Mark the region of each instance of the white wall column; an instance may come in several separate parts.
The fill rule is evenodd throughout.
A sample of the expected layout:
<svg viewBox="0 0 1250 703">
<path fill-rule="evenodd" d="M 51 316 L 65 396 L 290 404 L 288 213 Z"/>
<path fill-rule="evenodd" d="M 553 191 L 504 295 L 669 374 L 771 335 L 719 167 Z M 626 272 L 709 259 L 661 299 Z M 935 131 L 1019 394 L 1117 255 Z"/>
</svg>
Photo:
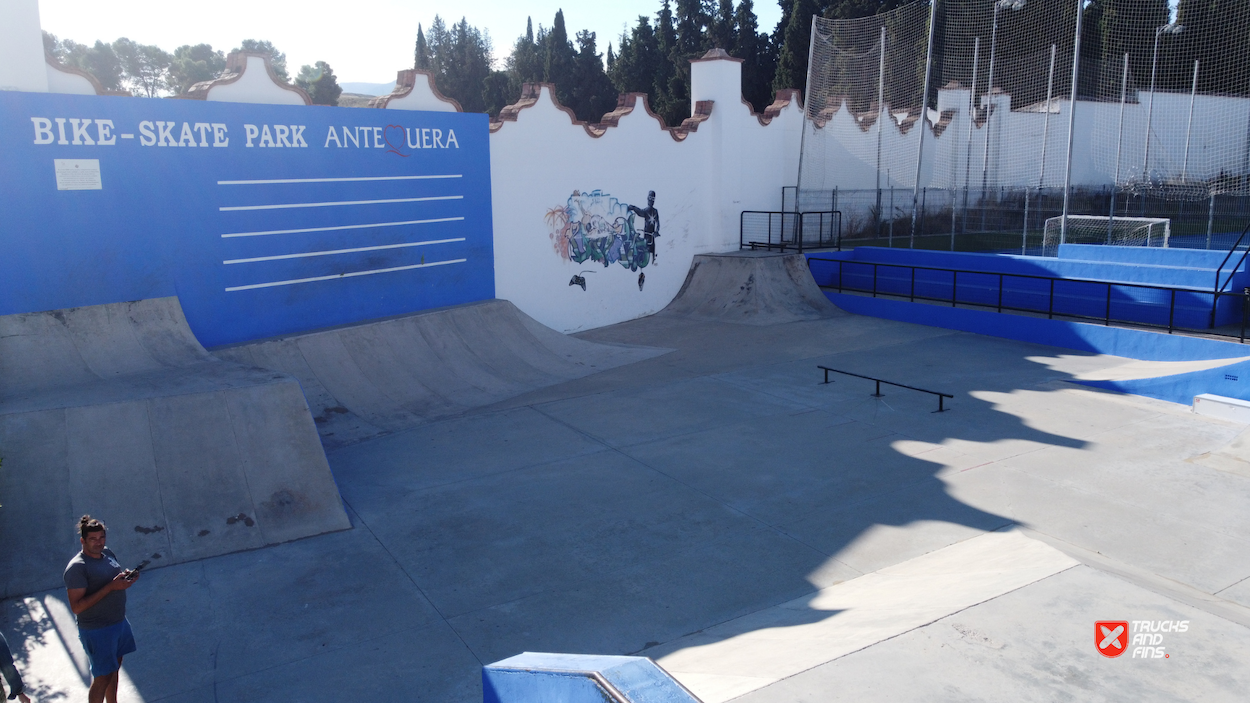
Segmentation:
<svg viewBox="0 0 1250 703">
<path fill-rule="evenodd" d="M 44 55 L 38 0 L 3 0 L 0 4 L 0 89 L 33 92 L 48 92 L 48 78 Z"/>
</svg>

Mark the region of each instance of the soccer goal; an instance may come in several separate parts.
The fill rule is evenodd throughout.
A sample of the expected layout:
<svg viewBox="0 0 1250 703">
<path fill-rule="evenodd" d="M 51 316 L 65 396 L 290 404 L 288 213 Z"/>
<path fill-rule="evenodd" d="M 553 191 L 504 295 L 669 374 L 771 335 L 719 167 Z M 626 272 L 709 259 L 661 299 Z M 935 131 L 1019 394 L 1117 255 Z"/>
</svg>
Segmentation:
<svg viewBox="0 0 1250 703">
<path fill-rule="evenodd" d="M 1116 217 L 1088 215 L 1069 215 L 1066 236 L 1062 236 L 1063 242 L 1073 244 L 1099 244 L 1125 246 L 1169 247 L 1170 235 L 1170 218 Z M 1061 239 L 1062 217 L 1052 217 L 1045 221 L 1043 244 L 1043 256 L 1056 256 Z"/>
</svg>

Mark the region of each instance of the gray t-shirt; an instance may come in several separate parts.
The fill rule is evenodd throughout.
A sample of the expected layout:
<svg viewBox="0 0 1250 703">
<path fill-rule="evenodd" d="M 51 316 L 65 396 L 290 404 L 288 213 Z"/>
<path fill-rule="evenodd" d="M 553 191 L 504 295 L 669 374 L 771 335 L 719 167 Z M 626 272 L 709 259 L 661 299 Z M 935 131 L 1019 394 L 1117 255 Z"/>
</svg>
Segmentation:
<svg viewBox="0 0 1250 703">
<path fill-rule="evenodd" d="M 123 570 L 112 551 L 105 547 L 102 558 L 97 559 L 86 556 L 81 552 L 71 559 L 64 572 L 64 579 L 67 589 L 86 589 L 86 595 L 90 596 L 101 589 Z M 126 592 L 119 590 L 110 593 L 102 598 L 98 603 L 77 615 L 78 627 L 83 630 L 101 629 L 120 622 L 125 618 Z"/>
</svg>

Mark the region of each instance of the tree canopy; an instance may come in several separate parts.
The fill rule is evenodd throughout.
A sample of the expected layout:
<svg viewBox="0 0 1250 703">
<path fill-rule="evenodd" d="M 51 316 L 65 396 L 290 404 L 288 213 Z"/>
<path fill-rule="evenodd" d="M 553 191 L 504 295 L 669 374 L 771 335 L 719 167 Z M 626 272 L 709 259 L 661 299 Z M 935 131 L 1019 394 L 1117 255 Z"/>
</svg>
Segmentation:
<svg viewBox="0 0 1250 703">
<path fill-rule="evenodd" d="M 336 106 L 343 89 L 337 84 L 337 79 L 328 63 L 321 61 L 317 61 L 314 66 L 303 65 L 294 83 L 309 94 L 313 104 L 319 105 Z"/>
</svg>

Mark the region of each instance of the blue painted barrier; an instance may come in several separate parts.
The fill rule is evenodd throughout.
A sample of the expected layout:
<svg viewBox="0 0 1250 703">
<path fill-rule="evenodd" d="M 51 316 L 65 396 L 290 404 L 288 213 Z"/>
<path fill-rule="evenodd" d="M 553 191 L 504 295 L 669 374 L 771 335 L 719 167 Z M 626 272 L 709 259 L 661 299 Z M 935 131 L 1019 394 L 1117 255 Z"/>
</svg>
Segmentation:
<svg viewBox="0 0 1250 703">
<path fill-rule="evenodd" d="M 1250 354 L 1250 347 L 1237 343 L 1067 321 L 1001 314 L 990 311 L 912 303 L 897 300 L 826 292 L 827 297 L 837 306 L 852 313 L 1082 351 L 1152 361 L 1185 361 L 1229 359 L 1229 365 L 1207 370 L 1156 378 L 1119 381 L 1079 381 L 1085 385 L 1110 389 L 1189 405 L 1196 394 L 1209 393 L 1250 401 L 1250 362 L 1239 361 Z"/>
<path fill-rule="evenodd" d="M 1137 322 L 1166 327 L 1205 329 L 1210 327 L 1215 271 L 1226 253 L 1217 252 L 1080 245 L 1064 245 L 1061 250 L 1072 256 L 1100 256 L 1103 260 L 1067 260 L 1054 258 L 861 247 L 850 251 L 810 255 L 810 265 L 818 285 L 945 301 L 952 300 L 958 283 L 958 302 L 1008 309 L 1019 308 L 1036 312 Z M 1217 326 L 1235 324 L 1241 320 L 1242 306 L 1239 296 L 1227 295 L 1219 297 L 1214 321 Z M 1244 271 L 1236 273 L 1226 290 L 1239 292 L 1250 281 Z M 1142 263 L 1146 261 L 1169 261 L 1174 254 L 1176 261 L 1210 267 L 1176 266 Z M 1174 305 L 1170 291 L 1128 285 L 1135 283 L 1176 288 Z M 915 270 L 911 266 L 960 270 Z M 1056 282 L 1032 277 L 1057 277 Z"/>
<path fill-rule="evenodd" d="M 410 112 L 28 93 L 0 90 L 0 263 L 0 316 L 176 295 L 197 338 L 210 347 L 493 298 L 494 271 L 487 116 L 479 114 Z"/>
<path fill-rule="evenodd" d="M 698 699 L 651 660 L 645 657 L 543 653 L 527 652 L 483 667 L 483 703 L 664 703 L 698 703 Z"/>
</svg>

